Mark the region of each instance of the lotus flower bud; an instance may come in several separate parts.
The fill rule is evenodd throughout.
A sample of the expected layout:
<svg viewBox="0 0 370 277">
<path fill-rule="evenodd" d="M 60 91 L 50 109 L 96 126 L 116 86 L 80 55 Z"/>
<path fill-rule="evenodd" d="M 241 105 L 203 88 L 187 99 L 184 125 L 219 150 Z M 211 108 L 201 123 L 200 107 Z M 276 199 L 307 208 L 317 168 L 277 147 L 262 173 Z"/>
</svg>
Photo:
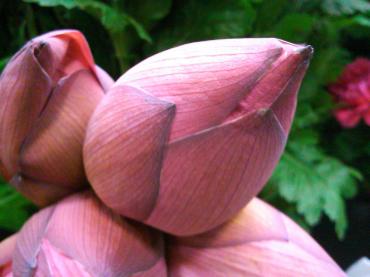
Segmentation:
<svg viewBox="0 0 370 277">
<path fill-rule="evenodd" d="M 35 276 L 131 276 L 139 277 L 148 276 L 166 276 L 166 268 L 163 256 L 163 239 L 159 233 L 137 223 L 127 221 L 106 208 L 92 193 L 87 192 L 71 196 L 50 207 L 44 209 L 32 217 L 24 226 L 19 233 L 13 255 L 13 275 L 18 276 L 30 276 L 31 272 Z"/>
<path fill-rule="evenodd" d="M 81 188 L 86 182 L 82 160 L 82 143 L 84 138 L 86 126 L 90 116 L 103 95 L 104 89 L 109 87 L 113 82 L 109 76 L 102 70 L 96 68 L 86 40 L 80 32 L 71 30 L 64 30 L 45 34 L 30 41 L 17 53 L 13 57 L 4 70 L 0 78 L 0 170 L 2 175 L 21 192 L 37 204 L 44 205 Z"/>
<path fill-rule="evenodd" d="M 176 238 L 169 242 L 169 247 L 167 263 L 170 276 L 176 277 L 189 276 L 267 276 L 271 277 L 322 276 L 340 277 L 345 275 L 337 265 L 317 243 L 303 230 L 285 215 L 258 199 L 254 199 L 238 214 L 228 222 L 207 233 L 192 237 Z"/>
<path fill-rule="evenodd" d="M 0 277 L 9 277 L 13 276 L 12 273 L 11 266 L 12 268 L 12 254 L 13 254 L 16 242 L 16 236 L 18 235 L 12 235 L 12 236 L 8 238 L 1 242 L 0 243 Z"/>
<path fill-rule="evenodd" d="M 84 162 L 88 178 L 98 196 L 110 207 L 122 215 L 138 220 L 175 235 L 191 235 L 209 230 L 228 220 L 259 192 L 270 176 L 284 148 L 296 106 L 296 95 L 312 54 L 312 47 L 297 45 L 275 39 L 231 39 L 192 43 L 168 50 L 151 57 L 126 72 L 108 92 L 95 111 L 88 126 L 84 147 Z"/>
</svg>

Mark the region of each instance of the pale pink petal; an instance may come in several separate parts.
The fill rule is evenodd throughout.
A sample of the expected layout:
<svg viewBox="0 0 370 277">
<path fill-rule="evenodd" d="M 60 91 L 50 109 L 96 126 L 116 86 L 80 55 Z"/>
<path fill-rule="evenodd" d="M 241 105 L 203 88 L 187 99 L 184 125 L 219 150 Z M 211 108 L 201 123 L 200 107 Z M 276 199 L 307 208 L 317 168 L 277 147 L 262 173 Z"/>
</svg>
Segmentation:
<svg viewBox="0 0 370 277">
<path fill-rule="evenodd" d="M 117 85 L 126 84 L 140 87 L 159 98 L 176 104 L 176 114 L 171 133 L 171 141 L 211 127 L 221 123 L 235 108 L 257 82 L 267 71 L 271 65 L 283 52 L 285 46 L 279 41 L 275 39 L 229 39 L 192 43 L 177 47 L 160 53 L 151 57 L 129 70 L 117 81 Z"/>
<path fill-rule="evenodd" d="M 111 208 L 123 215 L 141 220 L 147 217 L 153 208 L 158 194 L 160 173 L 165 145 L 167 141 L 171 121 L 174 114 L 174 105 L 156 98 L 136 88 L 125 86 L 117 86 L 109 91 L 97 108 L 89 124 L 84 147 L 84 162 L 88 178 L 98 196 Z"/>
<path fill-rule="evenodd" d="M 39 251 L 40 245 L 47 229 L 48 223 L 53 213 L 55 207 L 54 206 L 43 209 L 39 212 L 30 219 L 22 228 L 18 235 L 17 239 L 16 246 L 13 256 L 13 272 L 15 276 L 32 276 L 32 273 L 37 265 L 37 258 Z"/>
<path fill-rule="evenodd" d="M 89 192 L 72 196 L 33 216 L 21 230 L 14 255 L 14 272 L 16 276 L 39 270 L 40 277 L 49 274 L 67 276 L 63 273 L 77 269 L 78 276 L 122 276 L 127 276 L 150 269 L 163 257 L 163 241 L 161 235 L 155 231 L 137 223 L 127 221 L 116 215 L 108 209 Z"/>
<path fill-rule="evenodd" d="M 38 251 L 37 261 L 37 265 L 36 269 L 34 273 L 35 277 L 40 276 L 40 277 L 44 276 L 63 277 L 67 276 L 82 277 L 91 277 L 95 276 L 89 273 L 88 273 L 82 264 L 75 260 L 63 254 L 63 252 L 59 250 L 52 246 L 48 240 L 44 239 L 41 242 L 40 247 Z"/>
<path fill-rule="evenodd" d="M 36 180 L 41 183 L 50 184 L 54 186 L 61 186 L 68 187 L 70 191 L 77 190 L 86 183 L 83 167 L 82 156 L 82 146 L 88 121 L 96 106 L 104 94 L 100 86 L 93 76 L 87 70 L 82 70 L 74 73 L 61 81 L 59 86 L 55 89 L 45 109 L 26 138 L 21 150 L 20 157 L 20 171 L 23 176 L 32 180 Z"/>
<path fill-rule="evenodd" d="M 259 200 L 255 199 L 240 212 L 236 218 L 212 231 L 198 236 L 174 239 L 169 243 L 168 262 L 170 275 L 175 277 L 190 276 L 279 276 L 289 277 L 304 276 L 346 276 L 336 264 L 314 240 L 293 222 L 275 209 Z M 270 223 L 265 221 L 274 218 Z M 244 234 L 241 233 L 244 228 Z"/>
</svg>

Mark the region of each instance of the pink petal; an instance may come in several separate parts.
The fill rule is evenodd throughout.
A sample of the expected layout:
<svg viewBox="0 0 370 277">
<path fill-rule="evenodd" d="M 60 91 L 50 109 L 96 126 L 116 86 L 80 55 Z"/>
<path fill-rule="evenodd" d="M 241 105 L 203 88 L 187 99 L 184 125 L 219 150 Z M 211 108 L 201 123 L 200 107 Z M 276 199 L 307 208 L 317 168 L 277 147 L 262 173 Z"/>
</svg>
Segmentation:
<svg viewBox="0 0 370 277">
<path fill-rule="evenodd" d="M 16 244 L 17 234 L 15 234 L 11 236 L 0 242 L 0 276 L 4 276 L 2 275 L 1 274 L 1 268 L 3 268 L 7 266 L 11 261 L 14 250 Z"/>
<path fill-rule="evenodd" d="M 32 200 L 37 206 L 43 207 L 55 202 L 60 199 L 71 194 L 71 192 L 77 189 L 77 188 L 69 186 L 62 185 L 58 185 L 32 180 L 28 178 L 21 175 L 16 175 L 9 181 L 17 190 L 28 198 Z"/>
<path fill-rule="evenodd" d="M 157 261 L 157 263 L 150 268 L 141 272 L 136 273 L 131 276 L 133 277 L 154 277 L 152 276 L 159 277 L 164 277 L 168 276 L 166 262 L 164 257 Z"/>
<path fill-rule="evenodd" d="M 21 230 L 14 255 L 14 272 L 15 276 L 26 274 L 32 270 L 43 276 L 53 273 L 64 276 L 64 272 L 77 270 L 78 276 L 112 276 L 128 276 L 151 268 L 163 257 L 163 242 L 160 234 L 137 223 L 129 222 L 114 214 L 100 202 L 90 193 L 83 193 L 68 198 L 49 208 L 43 210 L 31 218 Z"/>
<path fill-rule="evenodd" d="M 366 123 L 369 127 L 370 125 L 370 106 L 368 110 L 365 114 L 364 117 L 365 124 Z"/>
<path fill-rule="evenodd" d="M 168 133 L 171 121 L 174 114 L 174 105 L 156 98 L 136 88 L 125 86 L 115 86 L 104 98 L 96 110 L 89 124 L 84 147 L 84 161 L 88 178 L 99 197 L 110 207 L 121 214 L 137 219 L 143 219 L 147 217 L 152 209 L 158 195 L 160 171 L 162 164 L 164 146 L 168 138 Z"/>
<path fill-rule="evenodd" d="M 352 128 L 356 126 L 360 121 L 361 119 L 361 115 L 355 110 L 344 108 L 345 109 L 340 109 L 336 111 L 335 112 L 335 116 L 338 122 L 344 127 L 348 128 Z"/>
<path fill-rule="evenodd" d="M 35 275 L 44 276 L 62 277 L 66 276 L 85 277 L 91 277 L 94 276 L 87 272 L 83 265 L 77 261 L 70 258 L 71 257 L 66 256 L 59 250 L 52 246 L 48 240 L 42 239 L 37 259 L 37 267 Z"/>
<path fill-rule="evenodd" d="M 53 80 L 56 81 L 64 76 L 71 74 L 81 69 L 87 69 L 93 73 L 96 74 L 94 62 L 88 43 L 82 33 L 76 30 L 59 30 L 44 34 L 32 40 L 31 43 L 34 42 L 41 43 L 41 45 L 47 45 L 52 54 L 45 55 L 46 51 L 41 52 L 38 58 L 41 64 L 45 69 Z"/>
<path fill-rule="evenodd" d="M 56 97 L 58 101 L 69 99 L 71 93 L 64 93 L 64 89 L 59 88 L 60 84 L 66 82 L 63 78 L 68 78 L 80 70 L 87 70 L 91 76 L 89 82 L 94 83 L 100 88 L 100 72 L 97 76 L 93 59 L 86 40 L 80 32 L 72 30 L 62 30 L 41 35 L 27 43 L 10 61 L 0 77 L 0 173 L 8 180 L 12 180 L 17 184 L 20 191 L 30 191 L 20 186 L 19 180 L 26 179 L 32 182 L 40 182 L 44 184 L 71 186 L 81 186 L 81 180 L 85 181 L 83 174 L 81 156 L 81 132 L 75 128 L 70 129 L 71 134 L 67 137 L 59 135 L 67 131 L 60 128 L 69 128 L 72 122 L 66 122 L 55 124 L 56 118 L 61 112 L 46 119 L 39 116 L 45 113 L 48 117 L 51 110 L 60 112 L 72 106 L 61 107 L 60 103 L 54 103 Z M 96 101 L 96 97 L 89 94 L 89 99 L 81 99 L 84 103 L 78 103 L 79 112 L 74 112 L 71 116 L 82 116 L 74 124 L 77 129 L 81 129 L 80 125 L 87 121 L 91 102 Z M 75 146 L 76 140 L 68 141 L 72 137 L 78 137 L 80 148 L 75 157 L 71 159 L 71 154 L 58 146 L 54 141 L 64 139 Z M 60 169 L 55 165 L 59 162 L 65 166 L 65 160 L 71 161 L 69 167 L 74 169 L 65 174 L 65 168 Z M 41 142 L 42 147 L 36 149 L 44 156 L 37 158 L 36 150 L 31 148 L 30 143 L 35 144 Z M 46 124 L 52 124 L 53 134 L 48 134 L 46 139 L 44 129 Z M 55 90 L 59 94 L 61 89 L 63 96 L 55 97 Z M 36 202 L 44 202 L 45 198 L 41 199 L 31 199 Z M 54 156 L 60 153 L 62 149 L 64 153 L 60 156 Z M 40 164 L 46 159 L 48 164 Z M 24 157 L 20 160 L 21 151 Z M 46 177 L 39 179 L 40 174 Z M 35 163 L 30 166 L 27 162 Z M 74 130 L 79 133 L 72 134 Z M 60 171 L 57 174 L 55 168 Z M 46 153 L 51 148 L 51 152 Z M 75 166 L 78 162 L 80 166 Z"/>
<path fill-rule="evenodd" d="M 129 70 L 117 81 L 117 85 L 128 84 L 143 88 L 151 94 L 162 99 L 176 104 L 176 115 L 171 132 L 171 141 L 220 124 L 232 111 L 270 67 L 273 62 L 284 52 L 285 45 L 276 39 L 232 39 L 201 42 L 188 44 L 168 50 L 151 57 Z"/>
<path fill-rule="evenodd" d="M 104 91 L 106 92 L 114 85 L 114 81 L 110 75 L 100 67 L 96 65 L 95 68 L 98 79 Z"/>
<path fill-rule="evenodd" d="M 157 228 L 176 235 L 192 235 L 209 230 L 229 219 L 259 192 L 270 176 L 279 159 L 284 147 L 293 116 L 296 104 L 296 94 L 306 69 L 308 60 L 312 51 L 310 47 L 302 47 L 290 52 L 279 59 L 274 66 L 259 82 L 251 91 L 249 95 L 239 103 L 239 107 L 230 114 L 221 125 L 172 142 L 168 147 L 161 177 L 161 187 L 156 205 L 150 217 L 145 222 Z"/>
<path fill-rule="evenodd" d="M 29 47 L 22 48 L 12 59 L 4 70 L 0 78 L 0 141 L 1 149 L 0 158 L 6 173 L 1 172 L 3 176 L 9 178 L 17 173 L 18 169 L 18 156 L 24 139 L 32 127 L 33 122 L 37 119 L 49 96 L 51 89 L 51 84 L 49 79 L 45 72 L 36 59 L 33 52 L 38 49 L 36 45 L 33 49 Z"/>
<path fill-rule="evenodd" d="M 292 221 L 273 208 L 259 200 L 253 200 L 249 205 L 245 207 L 235 219 L 208 233 L 194 237 L 178 238 L 170 245 L 168 263 L 171 276 L 291 276 L 346 276 L 335 263 L 315 241 Z M 273 223 L 266 223 L 266 221 L 275 217 Z M 241 233 L 244 228 L 244 234 Z"/>
<path fill-rule="evenodd" d="M 82 146 L 88 121 L 96 106 L 102 97 L 103 92 L 100 86 L 91 73 L 85 70 L 81 70 L 74 73 L 61 81 L 59 86 L 55 89 L 45 109 L 31 131 L 28 135 L 22 147 L 20 158 L 20 171 L 22 175 L 29 179 L 54 186 L 59 186 L 68 187 L 69 191 L 75 191 L 85 184 L 85 178 L 82 160 Z"/>
<path fill-rule="evenodd" d="M 183 140 L 177 141 L 170 145 L 164 161 L 159 195 L 154 210 L 146 222 L 147 223 L 172 234 L 181 235 L 191 235 L 209 230 L 229 219 L 247 203 L 252 197 L 258 193 L 262 186 L 267 180 L 280 156 L 285 144 L 286 137 L 275 115 L 271 111 L 264 114 L 252 114 L 244 116 L 227 124 L 219 126 Z"/>
</svg>

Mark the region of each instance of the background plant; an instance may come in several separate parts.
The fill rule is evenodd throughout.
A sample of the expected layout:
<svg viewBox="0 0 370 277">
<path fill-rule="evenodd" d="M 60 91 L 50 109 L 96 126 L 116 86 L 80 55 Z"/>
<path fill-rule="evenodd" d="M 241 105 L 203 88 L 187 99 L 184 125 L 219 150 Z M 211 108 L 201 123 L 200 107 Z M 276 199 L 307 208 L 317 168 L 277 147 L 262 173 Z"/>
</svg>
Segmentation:
<svg viewBox="0 0 370 277">
<path fill-rule="evenodd" d="M 1 38 L 0 43 L 0 71 L 12 55 L 29 39 L 41 33 L 60 28 L 77 28 L 85 34 L 91 46 L 96 62 L 116 78 L 132 65 L 153 53 L 187 42 L 210 39 L 240 37 L 277 37 L 298 43 L 309 43 L 315 47 L 315 55 L 300 92 L 297 113 L 286 150 L 272 178 L 261 195 L 268 201 L 283 210 L 308 229 L 318 223 L 323 215 L 328 216 L 334 223 L 339 238 L 343 238 L 347 225 L 345 200 L 352 197 L 359 191 L 364 192 L 369 191 L 368 183 L 370 172 L 366 161 L 370 154 L 370 133 L 365 125 L 349 130 L 342 129 L 332 116 L 334 105 L 325 87 L 337 78 L 344 66 L 356 57 L 369 55 L 368 48 L 370 41 L 370 4 L 365 0 L 331 0 L 317 1 L 301 0 L 291 1 L 233 0 L 227 1 L 205 0 L 201 1 L 151 0 L 26 0 L 22 1 L 0 1 Z M 16 231 L 35 208 L 14 190 L 5 184 L 0 184 L 0 228 Z"/>
</svg>

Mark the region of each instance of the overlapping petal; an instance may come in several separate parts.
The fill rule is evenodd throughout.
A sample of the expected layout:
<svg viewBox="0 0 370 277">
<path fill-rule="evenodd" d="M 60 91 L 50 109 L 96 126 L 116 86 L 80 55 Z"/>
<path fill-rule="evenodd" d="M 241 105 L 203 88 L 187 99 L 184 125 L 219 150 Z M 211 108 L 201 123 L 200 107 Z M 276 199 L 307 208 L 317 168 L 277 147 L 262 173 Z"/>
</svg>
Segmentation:
<svg viewBox="0 0 370 277">
<path fill-rule="evenodd" d="M 192 43 L 167 50 L 145 60 L 132 68 L 116 81 L 116 85 L 128 84 L 142 88 L 154 96 L 176 104 L 176 114 L 171 131 L 171 141 L 187 136 L 219 124 L 229 115 L 250 90 L 267 71 L 283 52 L 283 45 L 276 39 L 229 39 Z"/>
<path fill-rule="evenodd" d="M 229 219 L 257 194 L 270 176 L 284 148 L 296 106 L 296 95 L 312 53 L 312 47 L 296 45 L 275 39 L 238 39 L 193 43 L 162 52 L 144 61 L 131 69 L 116 82 L 111 92 L 127 85 L 140 88 L 146 98 L 153 97 L 176 105 L 176 111 L 170 130 L 166 127 L 158 128 L 157 132 L 162 132 L 161 138 L 166 138 L 169 131 L 169 139 L 164 151 L 162 168 L 157 167 L 163 159 L 145 159 L 145 165 L 132 161 L 132 155 L 125 155 L 120 151 L 111 150 L 119 144 L 110 140 L 111 134 L 121 138 L 125 149 L 140 149 L 127 151 L 142 153 L 141 145 L 149 145 L 157 151 L 156 143 L 141 134 L 150 132 L 137 125 L 138 139 L 128 140 L 118 135 L 127 132 L 115 123 L 122 118 L 121 112 L 115 112 L 116 103 L 125 101 L 123 94 L 110 96 L 110 100 L 104 101 L 104 108 L 97 108 L 109 112 L 113 132 L 103 127 L 90 131 L 90 126 L 107 124 L 96 115 L 90 122 L 88 134 L 94 133 L 94 148 L 99 148 L 99 154 L 91 154 L 92 150 L 85 146 L 84 157 L 90 157 L 86 171 L 93 188 L 106 204 L 122 214 L 144 222 L 172 234 L 181 235 L 191 235 L 209 230 Z M 135 192 L 140 191 L 144 195 L 151 194 L 156 196 L 145 204 L 145 213 L 136 214 L 131 212 L 138 210 L 140 197 L 131 198 L 126 191 L 134 175 L 137 185 Z M 148 167 L 152 170 L 151 176 L 160 176 L 159 193 L 152 194 L 157 183 L 143 181 L 148 174 Z M 142 112 L 142 118 L 153 117 L 150 113 Z M 109 166 L 121 174 L 110 174 Z M 98 156 L 110 157 L 108 166 L 107 159 L 97 159 Z M 97 175 L 105 176 L 98 181 Z M 97 174 L 96 168 L 103 169 Z"/>
<path fill-rule="evenodd" d="M 87 192 L 69 197 L 54 205 L 43 210 L 31 218 L 20 231 L 13 258 L 13 273 L 17 276 L 24 276 L 32 273 L 38 276 L 130 276 L 134 274 L 143 274 L 147 271 L 160 269 L 163 256 L 163 240 L 159 233 L 137 223 L 130 222 L 113 213 L 102 204 L 92 193 Z M 165 275 L 165 266 L 161 272 Z"/>
<path fill-rule="evenodd" d="M 32 183 L 41 183 L 45 186 L 63 186 L 56 190 L 70 193 L 80 188 L 86 181 L 82 163 L 82 145 L 88 120 L 95 107 L 104 93 L 104 89 L 108 88 L 112 82 L 107 75 L 100 69 L 96 69 L 88 44 L 80 32 L 71 30 L 61 30 L 40 36 L 30 41 L 11 59 L 0 78 L 0 170 L 2 175 L 23 193 L 30 191 L 30 188 L 24 188 Z M 35 193 L 26 194 L 34 203 L 43 204 L 51 203 L 46 199 L 59 199 L 64 193 L 56 195 L 45 192 L 39 199 Z M 47 189 L 50 193 L 55 189 Z"/>
<path fill-rule="evenodd" d="M 260 200 L 254 199 L 232 220 L 209 232 L 197 236 L 173 239 L 170 243 L 168 258 L 168 263 L 170 275 L 175 277 L 190 276 L 290 276 L 346 276 L 343 272 L 316 242 L 304 231 L 286 216 Z"/>
<path fill-rule="evenodd" d="M 153 208 L 158 194 L 160 173 L 164 151 L 164 147 L 167 141 L 171 121 L 174 114 L 174 105 L 151 96 L 136 88 L 127 86 L 119 86 L 110 90 L 96 110 L 90 122 L 84 146 L 84 162 L 89 181 L 93 183 L 95 191 L 106 204 L 123 215 L 142 220 L 146 218 Z"/>
</svg>

